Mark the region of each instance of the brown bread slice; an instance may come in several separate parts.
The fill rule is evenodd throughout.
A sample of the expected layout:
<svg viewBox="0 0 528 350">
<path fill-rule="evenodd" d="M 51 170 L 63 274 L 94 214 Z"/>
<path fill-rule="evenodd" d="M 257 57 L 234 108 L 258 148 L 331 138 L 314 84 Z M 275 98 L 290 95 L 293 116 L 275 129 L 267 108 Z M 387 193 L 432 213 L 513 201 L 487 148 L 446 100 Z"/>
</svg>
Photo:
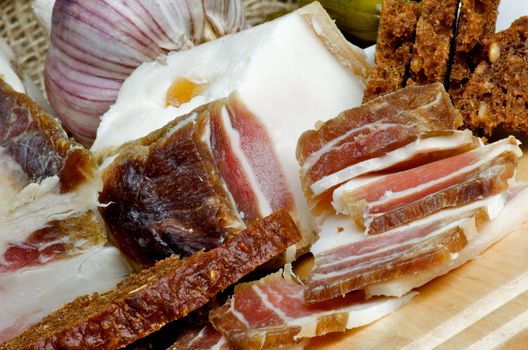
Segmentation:
<svg viewBox="0 0 528 350">
<path fill-rule="evenodd" d="M 206 304 L 209 299 L 253 270 L 278 255 L 300 239 L 300 233 L 288 213 L 283 209 L 261 220 L 222 245 L 207 252 L 199 252 L 184 260 L 180 260 L 175 256 L 160 261 L 153 267 L 131 276 L 118 285 L 114 290 L 100 295 L 96 293 L 88 296 L 80 297 L 51 314 L 19 336 L 0 346 L 0 350 L 39 349 L 118 349 L 159 329 L 167 323 L 185 316 L 190 312 Z"/>
<path fill-rule="evenodd" d="M 466 125 L 473 129 L 483 129 L 485 133 L 491 134 L 493 130 L 500 127 L 509 132 L 517 132 L 526 135 L 528 131 L 528 16 L 516 20 L 510 28 L 494 35 L 489 41 L 486 47 L 487 59 L 479 64 L 466 86 L 461 98 L 457 101 L 456 105 L 464 117 Z"/>
<path fill-rule="evenodd" d="M 417 2 L 406 0 L 384 0 L 382 4 L 381 16 L 377 39 L 375 62 L 375 66 L 368 78 L 364 96 L 363 102 L 367 102 L 374 98 L 397 90 L 404 87 L 405 81 L 405 74 L 411 58 L 416 26 L 419 15 L 419 7 Z"/>
<path fill-rule="evenodd" d="M 445 81 L 450 52 L 451 40 L 453 38 L 457 9 L 458 11 L 459 0 L 423 0 L 421 3 L 421 12 L 416 29 L 416 37 L 410 67 L 410 77 L 406 83 L 412 85 L 416 84 L 420 85 L 437 82 L 445 83 Z"/>
<path fill-rule="evenodd" d="M 498 7 L 500 0 L 461 0 L 461 9 L 459 17 L 453 62 L 451 69 L 449 93 L 454 102 L 461 96 L 465 85 L 469 80 L 471 74 L 479 63 L 485 58 L 485 54 L 484 49 L 486 41 L 495 33 L 495 26 L 498 13 Z"/>
</svg>

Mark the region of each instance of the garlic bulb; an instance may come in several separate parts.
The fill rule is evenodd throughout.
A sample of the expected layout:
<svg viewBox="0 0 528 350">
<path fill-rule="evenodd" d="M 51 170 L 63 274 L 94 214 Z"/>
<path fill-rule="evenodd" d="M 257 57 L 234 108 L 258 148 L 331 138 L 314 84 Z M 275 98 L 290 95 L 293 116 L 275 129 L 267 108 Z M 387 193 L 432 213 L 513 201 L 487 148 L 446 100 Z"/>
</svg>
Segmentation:
<svg viewBox="0 0 528 350">
<path fill-rule="evenodd" d="M 34 0 L 32 4 L 32 8 L 37 18 L 46 31 L 48 34 L 51 26 L 51 20 L 52 12 L 55 0 Z"/>
<path fill-rule="evenodd" d="M 143 62 L 154 60 L 170 51 L 187 49 L 200 43 L 246 28 L 245 18 L 240 0 L 152 0 L 148 1 L 132 0 L 57 0 L 53 9 L 50 47 L 48 53 L 45 69 L 45 80 L 48 97 L 51 105 L 67 129 L 73 133 L 81 143 L 90 144 L 94 139 L 100 116 L 113 104 L 124 79 Z"/>
</svg>

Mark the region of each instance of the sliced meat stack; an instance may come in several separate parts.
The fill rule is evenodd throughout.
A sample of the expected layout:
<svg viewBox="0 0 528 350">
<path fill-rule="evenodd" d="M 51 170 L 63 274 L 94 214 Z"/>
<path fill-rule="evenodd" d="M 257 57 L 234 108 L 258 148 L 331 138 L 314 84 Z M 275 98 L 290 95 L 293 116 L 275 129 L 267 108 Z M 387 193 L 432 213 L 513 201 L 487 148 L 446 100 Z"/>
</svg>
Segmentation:
<svg viewBox="0 0 528 350">
<path fill-rule="evenodd" d="M 427 274 L 428 278 L 416 279 L 404 288 L 396 288 L 398 280 L 437 271 L 436 275 L 449 271 L 462 254 L 467 261 L 471 254 L 463 253 L 469 251 L 478 254 L 484 247 L 474 249 L 484 227 L 502 214 L 504 206 L 516 195 L 525 195 L 524 185 L 516 183 L 514 179 L 518 158 L 522 156 L 518 141 L 513 136 L 485 146 L 468 131 L 456 131 L 461 116 L 452 106 L 441 83 L 416 87 L 409 87 L 376 99 L 360 107 L 346 111 L 336 118 L 328 121 L 316 130 L 308 131 L 300 138 L 297 152 L 302 171 L 302 180 L 314 214 L 319 238 L 311 249 L 316 259 L 304 292 L 307 302 L 314 303 L 334 298 L 356 290 L 365 290 L 368 294 L 395 295 L 399 296 L 435 277 L 435 273 Z M 495 237 L 501 236 L 505 231 L 499 230 Z"/>
<path fill-rule="evenodd" d="M 69 139 L 57 121 L 43 111 L 24 94 L 16 92 L 0 79 L 0 198 L 0 284 L 0 342 L 16 335 L 57 307 L 85 293 L 109 289 L 132 270 L 116 248 L 105 247 L 106 233 L 97 211 L 97 192 L 101 186 L 97 179 L 95 163 L 87 150 Z"/>
</svg>

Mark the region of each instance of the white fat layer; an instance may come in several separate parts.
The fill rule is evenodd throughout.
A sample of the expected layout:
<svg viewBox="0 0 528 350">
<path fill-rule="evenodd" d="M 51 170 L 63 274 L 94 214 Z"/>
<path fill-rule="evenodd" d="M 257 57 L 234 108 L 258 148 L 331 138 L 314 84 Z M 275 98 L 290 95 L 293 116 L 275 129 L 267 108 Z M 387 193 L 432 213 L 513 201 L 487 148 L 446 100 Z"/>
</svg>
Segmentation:
<svg viewBox="0 0 528 350">
<path fill-rule="evenodd" d="M 365 237 L 364 233 L 354 222 L 350 217 L 344 215 L 336 214 L 326 216 L 317 227 L 318 237 L 317 241 L 311 246 L 310 250 L 315 256 L 338 247 L 350 244 L 364 239 Z"/>
<path fill-rule="evenodd" d="M 110 247 L 94 247 L 75 257 L 57 260 L 42 266 L 38 266 L 7 273 L 0 273 L 0 332 L 0 336 L 13 336 L 21 332 L 32 324 L 38 321 L 56 308 L 71 301 L 78 296 L 95 292 L 104 292 L 112 288 L 133 270 L 116 248 Z M 8 334 L 1 334 L 8 330 Z"/>
<path fill-rule="evenodd" d="M 368 238 L 364 233 L 354 222 L 350 217 L 342 214 L 327 215 L 317 227 L 319 238 L 311 247 L 311 252 L 315 255 L 321 254 L 330 250 Z M 409 229 L 413 227 L 424 225 L 447 218 L 459 218 L 478 209 L 484 209 L 491 221 L 495 219 L 503 210 L 508 195 L 507 191 L 503 193 L 477 201 L 464 206 L 442 210 L 436 213 L 410 223 L 394 230 Z M 337 229 L 342 227 L 342 230 Z"/>
<path fill-rule="evenodd" d="M 474 218 L 465 218 L 451 223 L 436 230 L 429 232 L 426 236 L 416 237 L 412 239 L 398 244 L 399 245 L 405 245 L 409 244 L 413 245 L 432 238 L 457 227 L 461 228 L 468 239 L 474 236 L 476 231 L 475 220 Z M 358 263 L 343 269 L 338 269 L 332 272 L 326 273 L 312 273 L 310 277 L 310 281 L 315 281 L 345 275 L 355 270 L 364 268 L 366 264 L 367 266 L 373 262 L 371 260 L 364 263 Z M 326 262 L 318 266 L 325 268 L 351 261 L 362 259 L 385 252 L 387 252 L 398 246 L 391 245 L 375 251 L 358 255 L 349 256 L 338 260 Z M 395 258 L 393 255 L 388 254 L 383 257 L 375 260 L 378 263 L 384 260 L 388 262 Z M 384 236 L 396 234 L 397 235 L 403 231 L 401 228 L 395 231 L 383 233 Z"/>
<path fill-rule="evenodd" d="M 359 308 L 359 304 L 357 309 L 349 312 L 349 316 L 347 324 L 347 329 L 363 326 L 371 323 L 391 313 L 415 297 L 419 293 L 411 292 L 399 298 L 389 298 L 375 299 L 366 303 L 363 308 Z"/>
<path fill-rule="evenodd" d="M 371 172 L 378 171 L 388 168 L 404 161 L 409 160 L 418 155 L 438 151 L 456 149 L 473 142 L 472 133 L 468 130 L 454 132 L 452 135 L 427 138 L 423 139 L 419 138 L 411 143 L 388 153 L 383 156 L 366 160 L 347 167 L 337 172 L 322 178 L 311 185 L 311 189 L 315 195 L 320 194 L 327 190 L 355 177 Z"/>
<path fill-rule="evenodd" d="M 245 174 L 245 178 L 249 183 L 257 201 L 258 211 L 262 217 L 270 215 L 273 211 L 269 202 L 259 186 L 257 178 L 249 161 L 243 151 L 242 151 L 240 135 L 233 127 L 226 107 L 224 106 L 221 111 L 221 120 L 224 125 L 224 129 L 228 135 L 230 146 L 236 156 L 237 159 L 240 163 Z"/>
<path fill-rule="evenodd" d="M 299 168 L 295 155 L 297 139 L 306 130 L 312 128 L 317 121 L 333 117 L 343 110 L 360 105 L 363 93 L 363 79 L 341 65 L 338 59 L 327 49 L 310 24 L 296 11 L 274 21 L 209 42 L 189 50 L 170 53 L 166 59 L 143 64 L 124 82 L 116 102 L 103 117 L 92 150 L 99 153 L 143 136 L 201 105 L 228 96 L 234 91 L 238 91 L 242 102 L 267 128 L 283 169 L 297 209 L 293 216 L 306 232 L 311 230 L 310 217 L 299 179 Z M 166 94 L 173 82 L 181 78 L 206 85 L 204 92 L 177 108 L 172 106 L 166 107 Z"/>
<path fill-rule="evenodd" d="M 520 190 L 512 189 L 508 200 L 500 211 L 489 221 L 479 228 L 477 236 L 469 242 L 467 246 L 455 256 L 453 260 L 432 270 L 420 273 L 412 276 L 370 286 L 366 288 L 366 292 L 369 296 L 378 295 L 397 296 L 402 295 L 413 289 L 423 285 L 435 278 L 445 274 L 472 259 L 477 257 L 493 244 L 528 221 L 528 207 L 526 204 L 528 200 L 528 187 L 523 183 L 524 188 Z M 495 212 L 499 209 L 495 207 Z"/>
<path fill-rule="evenodd" d="M 304 130 L 313 126 L 315 121 L 332 117 L 344 109 L 360 104 L 362 96 L 362 80 L 343 67 L 321 42 L 319 38 L 298 12 L 294 12 L 277 20 L 235 34 L 229 35 L 188 50 L 171 53 L 164 59 L 143 64 L 124 82 L 115 105 L 103 116 L 92 150 L 97 153 L 143 136 L 163 126 L 169 121 L 192 110 L 201 105 L 227 96 L 234 91 L 238 91 L 252 101 L 256 100 L 254 112 L 264 112 L 259 117 L 274 118 L 279 113 L 281 118 L 273 126 L 281 126 L 285 123 L 295 125 L 296 130 Z M 165 104 L 166 94 L 173 82 L 179 79 L 184 79 L 208 85 L 202 94 L 176 108 Z M 299 135 L 293 135 L 286 130 L 277 130 L 278 135 L 295 141 Z M 268 111 L 272 112 L 271 116 L 267 116 Z"/>
<path fill-rule="evenodd" d="M 431 181 L 409 189 L 398 192 L 389 192 L 382 196 L 379 200 L 369 203 L 369 205 L 374 207 L 395 199 L 405 197 L 417 192 L 419 192 L 442 183 L 451 179 L 471 172 L 483 166 L 487 163 L 501 155 L 503 153 L 512 152 L 518 157 L 522 157 L 522 152 L 518 145 L 512 145 L 507 143 L 503 143 L 493 148 L 494 144 L 470 152 L 485 154 L 479 160 L 451 173 L 447 176 Z"/>
<path fill-rule="evenodd" d="M 410 293 L 400 298 L 378 298 L 365 301 L 343 308 L 331 310 L 313 315 L 296 319 L 287 325 L 296 325 L 301 327 L 300 331 L 295 337 L 295 339 L 317 337 L 317 320 L 333 314 L 345 314 L 349 317 L 345 329 L 350 329 L 367 325 L 393 312 L 404 304 L 411 300 L 418 293 Z"/>
<path fill-rule="evenodd" d="M 0 214 L 0 257 L 4 254 L 10 244 L 17 242 L 22 242 L 34 232 L 47 226 L 49 222 L 63 220 L 80 216 L 88 211 L 96 208 L 98 201 L 99 180 L 88 181 L 78 187 L 75 192 L 60 193 L 60 180 L 57 175 L 45 179 L 40 183 L 30 183 L 16 194 L 12 193 L 10 202 L 3 204 L 3 210 Z"/>
<path fill-rule="evenodd" d="M 286 262 L 290 262 L 294 261 L 297 255 L 297 246 L 295 245 L 291 245 L 291 246 L 287 248 L 286 252 L 284 254 L 284 258 Z"/>
<path fill-rule="evenodd" d="M 12 64 L 15 60 L 15 55 L 11 49 L 4 40 L 0 38 L 0 79 L 4 80 L 8 84 L 16 91 L 21 93 L 25 93 L 25 89 L 23 84 L 13 68 Z"/>
</svg>

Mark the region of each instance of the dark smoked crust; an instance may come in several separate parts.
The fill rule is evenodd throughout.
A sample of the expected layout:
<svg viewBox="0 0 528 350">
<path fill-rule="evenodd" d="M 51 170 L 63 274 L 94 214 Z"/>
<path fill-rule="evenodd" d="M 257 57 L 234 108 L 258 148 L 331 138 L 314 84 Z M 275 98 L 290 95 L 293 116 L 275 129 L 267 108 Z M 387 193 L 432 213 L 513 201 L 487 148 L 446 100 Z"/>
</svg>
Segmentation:
<svg viewBox="0 0 528 350">
<path fill-rule="evenodd" d="M 195 120 L 174 131 L 178 124 L 184 122 L 187 117 L 170 123 L 160 130 L 144 138 L 126 145 L 120 152 L 119 156 L 104 172 L 103 177 L 104 187 L 99 197 L 100 202 L 110 204 L 100 210 L 111 232 L 113 239 L 124 253 L 141 266 L 152 266 L 156 261 L 174 254 L 188 256 L 202 249 L 211 249 L 221 244 L 227 235 L 238 232 L 231 223 L 236 222 L 240 226 L 207 148 L 200 140 L 203 133 L 203 125 L 208 119 L 207 108 L 197 111 L 198 115 Z M 207 107 L 216 109 L 217 102 Z"/>
<path fill-rule="evenodd" d="M 406 83 L 410 85 L 420 85 L 437 82 L 445 83 L 448 63 L 456 16 L 459 0 L 423 0 L 421 3 L 421 12 L 416 29 L 416 37 L 409 71 L 410 77 Z"/>
<path fill-rule="evenodd" d="M 118 349 L 159 329 L 167 323 L 185 316 L 190 312 L 206 304 L 209 299 L 256 268 L 282 252 L 300 239 L 300 233 L 288 213 L 282 210 L 267 217 L 242 232 L 221 246 L 207 252 L 200 252 L 184 260 L 180 260 L 174 256 L 159 262 L 153 267 L 131 276 L 118 285 L 114 290 L 101 295 L 96 293 L 89 296 L 80 297 L 51 314 L 19 336 L 0 346 L 0 350 L 42 349 Z"/>
<path fill-rule="evenodd" d="M 61 180 L 61 192 L 68 192 L 74 189 L 88 177 L 92 177 L 95 163 L 90 153 L 79 144 L 70 140 L 58 121 L 51 116 L 47 114 L 24 94 L 18 93 L 0 79 L 0 145 L 8 155 L 14 159 L 28 176 L 30 182 L 39 182 L 48 177 L 58 175 Z"/>
<path fill-rule="evenodd" d="M 461 0 L 461 8 L 458 25 L 453 63 L 451 68 L 449 92 L 453 101 L 459 98 L 463 91 L 465 85 L 469 80 L 471 74 L 475 69 L 477 65 L 485 59 L 485 54 L 484 50 L 486 42 L 495 32 L 495 26 L 498 13 L 498 7 L 500 0 Z"/>
<path fill-rule="evenodd" d="M 378 31 L 376 49 L 375 66 L 368 78 L 364 95 L 363 102 L 366 102 L 374 98 L 387 93 L 392 92 L 404 87 L 405 82 L 404 77 L 412 55 L 412 50 L 416 26 L 419 14 L 419 7 L 417 2 L 405 0 L 383 0 L 380 22 Z"/>
</svg>

